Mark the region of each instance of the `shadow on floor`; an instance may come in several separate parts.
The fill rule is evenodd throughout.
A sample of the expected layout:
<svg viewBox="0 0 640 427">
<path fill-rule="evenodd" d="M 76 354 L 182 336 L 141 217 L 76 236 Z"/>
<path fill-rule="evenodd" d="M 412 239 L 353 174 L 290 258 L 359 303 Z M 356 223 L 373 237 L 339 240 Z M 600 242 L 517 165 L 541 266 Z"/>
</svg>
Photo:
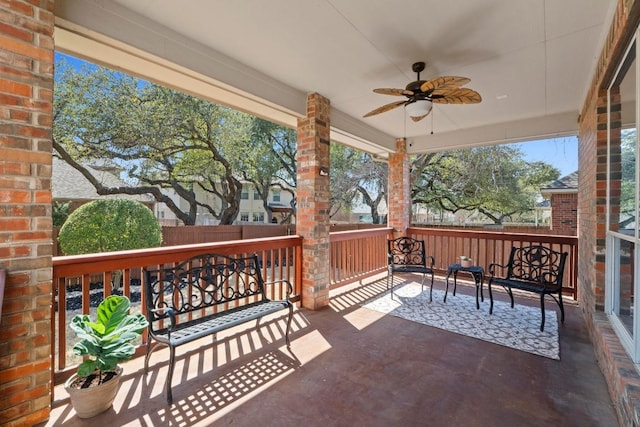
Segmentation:
<svg viewBox="0 0 640 427">
<path fill-rule="evenodd" d="M 124 364 L 126 375 L 112 409 L 89 420 L 81 420 L 76 417 L 62 386 L 57 386 L 49 425 L 73 426 L 98 425 L 156 426 L 261 425 L 296 426 L 484 426 L 507 425 L 618 426 L 604 378 L 598 367 L 579 306 L 567 303 L 565 323 L 559 326 L 561 361 L 553 360 L 452 333 L 362 308 L 362 304 L 386 291 L 386 277 L 379 277 L 368 284 L 345 287 L 332 292 L 330 306 L 320 311 L 297 310 L 294 316 L 291 349 L 285 347 L 283 336 L 286 321 L 284 317 L 267 318 L 257 330 L 253 324 L 231 330 L 216 343 L 211 339 L 203 339 L 186 348 L 179 348 L 173 383 L 174 406 L 167 407 L 164 391 L 168 354 L 163 348 L 152 355 L 152 371 L 144 377 L 141 358 Z M 457 292 L 471 295 L 476 288 L 459 280 Z M 407 283 L 418 276 L 396 276 L 396 285 Z M 538 299 L 518 298 L 519 303 L 537 306 Z M 435 288 L 444 289 L 443 278 L 437 278 Z M 489 303 L 486 299 L 480 309 L 488 311 Z"/>
</svg>

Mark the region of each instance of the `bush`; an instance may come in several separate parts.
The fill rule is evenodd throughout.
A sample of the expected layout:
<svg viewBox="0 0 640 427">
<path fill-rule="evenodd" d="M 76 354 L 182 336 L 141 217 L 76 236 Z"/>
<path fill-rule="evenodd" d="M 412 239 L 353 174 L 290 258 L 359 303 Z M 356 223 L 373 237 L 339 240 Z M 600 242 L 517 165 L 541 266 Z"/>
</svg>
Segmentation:
<svg viewBox="0 0 640 427">
<path fill-rule="evenodd" d="M 105 252 L 161 246 L 162 238 L 161 228 L 150 209 L 137 201 L 120 199 L 110 199 L 93 201 L 82 206 L 72 213 L 61 228 L 58 239 L 62 250 L 65 255 Z"/>
</svg>

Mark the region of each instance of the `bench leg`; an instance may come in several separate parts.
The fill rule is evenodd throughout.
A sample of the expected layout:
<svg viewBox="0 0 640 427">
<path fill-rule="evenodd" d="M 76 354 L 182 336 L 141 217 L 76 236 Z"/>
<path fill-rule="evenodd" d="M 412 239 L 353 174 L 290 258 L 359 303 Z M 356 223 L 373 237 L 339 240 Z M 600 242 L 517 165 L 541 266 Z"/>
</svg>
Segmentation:
<svg viewBox="0 0 640 427">
<path fill-rule="evenodd" d="M 286 344 L 289 349 L 290 346 L 290 342 L 289 335 L 292 321 L 293 311 L 293 305 L 289 305 L 289 313 L 288 317 L 286 330 L 285 335 Z"/>
<path fill-rule="evenodd" d="M 559 295 L 558 299 L 558 303 L 561 311 L 561 322 L 564 323 L 564 318 L 565 318 L 563 302 L 562 295 L 562 291 L 561 289 Z"/>
<path fill-rule="evenodd" d="M 174 369 L 175 359 L 175 347 L 170 345 L 169 347 L 170 353 L 169 367 L 165 384 L 166 390 L 166 396 L 168 405 L 172 405 L 172 389 L 171 391 L 172 383 L 172 378 Z"/>
<path fill-rule="evenodd" d="M 490 307 L 489 314 L 492 314 L 493 308 L 493 303 L 492 286 L 492 280 L 490 279 L 488 283 L 488 288 L 490 300 Z"/>
<path fill-rule="evenodd" d="M 541 313 L 542 317 L 541 322 L 540 329 L 541 333 L 544 329 L 545 321 L 545 311 L 544 300 L 545 294 L 543 293 L 541 293 L 540 306 L 541 304 Z"/>
<path fill-rule="evenodd" d="M 148 362 L 150 357 L 151 351 L 151 336 L 147 335 L 146 349 L 144 367 L 144 374 L 146 375 L 148 372 Z"/>
<path fill-rule="evenodd" d="M 433 282 L 434 284 L 434 274 L 432 271 L 431 275 L 430 292 L 430 302 L 432 302 Z"/>
</svg>

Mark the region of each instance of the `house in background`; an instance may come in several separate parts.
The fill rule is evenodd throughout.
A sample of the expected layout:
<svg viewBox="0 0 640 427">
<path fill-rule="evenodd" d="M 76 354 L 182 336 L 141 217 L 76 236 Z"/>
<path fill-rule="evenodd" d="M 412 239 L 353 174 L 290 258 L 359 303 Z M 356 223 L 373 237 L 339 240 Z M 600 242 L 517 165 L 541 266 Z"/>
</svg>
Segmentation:
<svg viewBox="0 0 640 427">
<path fill-rule="evenodd" d="M 578 171 L 560 178 L 545 187 L 541 187 L 541 193 L 544 198 L 550 200 L 551 214 L 551 230 L 559 234 L 576 236 L 578 232 Z"/>
<path fill-rule="evenodd" d="M 101 199 L 127 199 L 139 201 L 149 208 L 155 213 L 155 201 L 150 195 L 129 195 L 125 194 L 105 195 L 99 195 L 93 185 L 76 169 L 63 160 L 57 157 L 53 157 L 52 168 L 52 198 L 54 203 L 69 203 L 69 211 L 71 212 L 80 206 L 94 200 Z M 108 165 L 92 165 L 87 168 L 100 182 L 106 186 L 113 187 L 125 186 L 128 185 L 119 178 L 120 171 L 117 167 Z"/>
<path fill-rule="evenodd" d="M 139 201 L 151 209 L 161 226 L 177 226 L 183 224 L 165 203 L 158 203 L 151 195 L 129 195 L 125 194 L 99 195 L 93 185 L 76 169 L 63 160 L 57 157 L 53 157 L 52 178 L 52 190 L 54 203 L 70 203 L 69 212 L 90 201 L 100 199 L 129 199 Z M 252 183 L 244 182 L 241 196 L 240 211 L 235 224 L 267 223 L 268 216 L 259 196 Z M 275 188 L 269 195 L 269 206 L 278 224 L 284 218 L 290 216 L 292 212 L 291 203 L 292 193 Z M 91 165 L 88 169 L 102 184 L 108 187 L 129 186 L 119 176 L 121 171 L 116 165 Z M 219 221 L 203 207 L 199 207 L 195 225 L 218 225 Z M 214 195 L 201 191 L 197 193 L 198 199 L 219 209 L 221 201 Z M 180 207 L 184 209 L 188 208 L 187 202 L 183 199 L 172 189 L 162 189 L 163 193 L 169 197 Z"/>
</svg>

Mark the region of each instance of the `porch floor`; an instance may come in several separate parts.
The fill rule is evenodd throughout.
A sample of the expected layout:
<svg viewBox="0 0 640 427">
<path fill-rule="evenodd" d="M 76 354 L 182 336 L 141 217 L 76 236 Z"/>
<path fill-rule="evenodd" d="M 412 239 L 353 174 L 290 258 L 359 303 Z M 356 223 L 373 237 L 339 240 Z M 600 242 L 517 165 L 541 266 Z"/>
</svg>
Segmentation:
<svg viewBox="0 0 640 427">
<path fill-rule="evenodd" d="M 124 363 L 125 374 L 112 409 L 89 420 L 77 419 L 62 386 L 57 386 L 50 421 L 45 425 L 80 426 L 197 426 L 220 425 L 252 426 L 263 425 L 294 426 L 483 426 L 506 425 L 531 426 L 551 425 L 574 426 L 618 426 L 616 414 L 592 348 L 579 305 L 566 303 L 566 320 L 559 328 L 561 361 L 553 360 L 456 334 L 362 308 L 361 303 L 386 291 L 384 276 L 378 276 L 372 283 L 341 288 L 331 293 L 330 307 L 315 312 L 299 308 L 294 315 L 291 349 L 287 349 L 282 338 L 285 322 L 282 317 L 265 319 L 258 330 L 252 324 L 220 336 L 217 346 L 210 345 L 212 339 L 202 339 L 193 346 L 178 348 L 173 390 L 174 405 L 167 407 L 163 386 L 167 371 L 168 352 L 164 349 L 154 352 L 150 374 L 143 376 L 143 357 Z M 459 280 L 458 292 L 471 294 L 474 288 Z M 518 302 L 538 306 L 538 299 L 520 298 Z M 443 278 L 436 278 L 435 289 L 444 289 Z M 402 282 L 413 280 L 419 276 L 404 275 Z M 480 305 L 482 310 L 488 310 L 488 299 Z M 553 301 L 547 301 L 549 309 L 557 307 Z"/>
</svg>

